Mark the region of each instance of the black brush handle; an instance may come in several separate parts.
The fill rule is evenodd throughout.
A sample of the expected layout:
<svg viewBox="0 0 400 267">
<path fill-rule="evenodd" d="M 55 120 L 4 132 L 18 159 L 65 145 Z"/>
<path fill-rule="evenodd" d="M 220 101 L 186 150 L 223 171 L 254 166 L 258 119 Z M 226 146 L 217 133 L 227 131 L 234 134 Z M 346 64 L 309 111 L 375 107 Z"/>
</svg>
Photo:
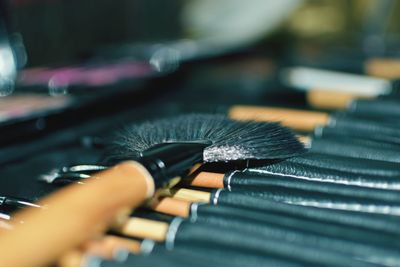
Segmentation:
<svg viewBox="0 0 400 267">
<path fill-rule="evenodd" d="M 117 262 L 109 260 L 103 260 L 99 258 L 89 258 L 82 267 L 88 267 L 92 266 L 101 267 L 122 267 L 127 266 L 125 267 L 140 266 L 154 266 L 177 267 L 186 267 L 190 263 L 190 259 L 184 259 L 177 258 L 178 255 L 165 253 L 163 254 L 152 254 L 151 256 L 147 255 L 132 255 L 127 259 L 123 262 Z M 195 263 L 191 265 L 194 267 L 201 267 L 201 265 Z"/>
<path fill-rule="evenodd" d="M 269 191 L 278 190 L 283 193 L 287 192 L 296 191 L 301 198 L 307 199 L 308 196 L 320 194 L 321 199 L 329 199 L 336 200 L 340 202 L 345 200 L 351 203 L 364 203 L 364 204 L 400 207 L 400 195 L 398 191 L 392 190 L 387 190 L 336 183 L 320 181 L 312 181 L 308 180 L 302 176 L 297 177 L 288 175 L 268 174 L 259 174 L 248 171 L 242 172 L 235 172 L 228 174 L 224 177 L 224 183 L 226 188 L 235 189 L 253 189 L 251 188 L 268 192 Z"/>
<path fill-rule="evenodd" d="M 262 254 L 285 258 L 301 262 L 306 266 L 314 265 L 329 266 L 377 266 L 374 264 L 370 264 L 353 259 L 344 254 L 326 250 L 316 247 L 295 244 L 282 239 L 266 238 L 262 236 L 237 229 L 233 230 L 227 222 L 224 226 L 206 223 L 195 223 L 183 222 L 178 229 L 175 239 L 175 247 L 186 246 L 195 240 L 207 244 L 214 244 L 218 246 L 231 247 L 245 251 L 250 255 L 254 254 L 258 255 Z"/>
<path fill-rule="evenodd" d="M 175 250 L 173 251 L 169 251 L 161 247 L 163 245 L 158 245 L 156 250 L 155 248 L 150 254 L 151 255 L 143 254 L 136 255 L 132 254 L 128 256 L 123 262 L 118 262 L 107 260 L 103 260 L 96 258 L 89 258 L 84 266 L 88 267 L 92 266 L 101 267 L 117 267 L 148 266 L 154 266 L 177 267 L 185 267 L 190 266 L 195 267 L 214 266 L 218 266 L 218 259 L 213 260 L 208 257 L 204 254 L 202 259 L 200 258 L 199 253 L 192 253 L 184 251 Z"/>
<path fill-rule="evenodd" d="M 324 209 L 306 206 L 293 205 L 281 202 L 273 201 L 272 198 L 268 198 L 242 190 L 238 190 L 230 192 L 226 190 L 218 190 L 213 192 L 212 201 L 214 204 L 221 205 L 234 205 L 234 206 L 266 213 L 279 213 L 306 219 L 316 220 L 322 222 L 331 223 L 348 226 L 384 234 L 393 235 L 396 237 L 400 237 L 400 228 L 398 227 L 400 223 L 400 218 L 395 216 L 347 211 L 332 209 Z"/>
<path fill-rule="evenodd" d="M 188 142 L 186 143 L 165 143 L 146 150 L 138 160 L 150 173 L 152 175 L 156 188 L 164 187 L 169 183 L 172 178 L 184 175 L 187 172 L 197 163 L 203 162 L 203 150 L 210 144 L 198 143 L 192 143 Z"/>
<path fill-rule="evenodd" d="M 400 179 L 392 176 L 383 176 L 353 173 L 329 168 L 318 167 L 294 162 L 291 160 L 287 160 L 281 162 L 258 168 L 252 168 L 247 170 L 246 173 L 258 175 L 269 174 L 274 174 L 282 176 L 290 176 L 290 178 L 296 178 L 306 180 L 321 181 L 326 182 L 346 184 L 372 188 L 398 190 L 400 185 Z M 317 161 L 309 163 L 312 164 L 324 166 L 324 162 L 321 161 L 321 164 Z M 304 162 L 301 158 L 299 161 Z M 328 164 L 327 167 L 331 167 Z"/>
<path fill-rule="evenodd" d="M 223 221 L 236 221 L 238 220 L 246 222 L 244 227 L 251 227 L 256 224 L 261 228 L 263 225 L 276 226 L 298 231 L 320 235 L 328 237 L 368 244 L 378 245 L 378 246 L 391 248 L 395 247 L 400 248 L 400 242 L 398 238 L 394 236 L 380 232 L 362 229 L 350 225 L 346 225 L 324 221 L 313 218 L 307 218 L 298 216 L 284 212 L 279 212 L 271 210 L 264 212 L 260 210 L 245 208 L 226 204 L 212 205 L 208 204 L 206 205 L 199 205 L 195 208 L 192 208 L 191 218 L 202 220 L 207 220 L 207 218 L 217 218 Z"/>
<path fill-rule="evenodd" d="M 208 212 L 199 213 L 197 217 L 196 223 L 208 223 L 210 227 L 219 226 L 228 229 L 232 232 L 243 232 L 244 236 L 250 235 L 254 235 L 264 239 L 279 239 L 296 244 L 305 246 L 316 247 L 323 249 L 340 253 L 370 262 L 383 264 L 387 264 L 394 261 L 400 262 L 400 253 L 397 246 L 388 241 L 384 246 L 371 242 L 353 241 L 346 238 L 335 236 L 328 236 L 309 231 L 302 229 L 297 229 L 292 226 L 283 226 L 280 222 L 285 219 L 269 222 L 262 220 L 244 218 L 239 211 L 231 213 L 226 212 L 222 216 L 221 212 L 213 212 L 209 208 Z"/>
<path fill-rule="evenodd" d="M 374 121 L 361 119 L 348 116 L 332 116 L 330 124 L 324 127 L 318 127 L 314 132 L 317 137 L 328 136 L 348 136 L 354 138 L 360 138 L 364 139 L 377 141 L 386 143 L 400 145 L 400 128 L 391 127 L 381 123 Z"/>
<path fill-rule="evenodd" d="M 386 147 L 385 144 L 366 140 L 362 143 L 360 139 L 350 138 L 344 138 L 340 136 L 334 137 L 336 136 L 326 136 L 323 138 L 317 138 L 319 137 L 312 138 L 309 150 L 312 153 L 332 155 L 356 158 L 376 160 L 391 162 L 400 163 L 400 147 L 396 147 L 387 143 Z"/>
<path fill-rule="evenodd" d="M 239 190 L 248 195 L 280 202 L 297 205 L 334 209 L 382 214 L 399 215 L 399 205 L 385 201 L 378 201 L 374 199 L 339 195 L 326 193 L 310 190 L 291 188 L 284 186 L 274 185 L 266 187 L 254 186 L 244 185 L 246 186 L 235 186 L 235 190 Z"/>
<path fill-rule="evenodd" d="M 164 244 L 155 244 L 149 255 L 130 255 L 123 263 L 119 263 L 117 266 L 125 267 L 140 266 L 152 266 L 191 267 L 201 267 L 208 266 L 212 267 L 227 266 L 238 267 L 247 266 L 251 267 L 268 266 L 272 266 L 293 267 L 300 266 L 300 263 L 265 255 L 261 256 L 250 255 L 246 254 L 241 251 L 233 249 L 227 249 L 223 247 L 218 247 L 212 244 L 206 244 L 194 241 L 183 248 L 183 246 L 176 247 L 171 250 L 166 249 Z M 97 264 L 96 267 L 115 267 L 117 263 L 108 261 L 103 261 L 100 265 L 97 258 L 92 261 Z"/>
<path fill-rule="evenodd" d="M 347 111 L 352 114 L 384 120 L 391 119 L 395 118 L 400 120 L 400 101 L 391 97 L 390 99 L 386 98 L 380 99 L 379 98 L 375 99 L 359 99 L 352 102 Z"/>
<path fill-rule="evenodd" d="M 344 156 L 339 156 L 322 154 L 316 153 L 306 153 L 304 155 L 288 159 L 287 161 L 309 166 L 314 167 L 312 166 L 323 168 L 348 172 L 358 174 L 363 174 L 371 176 L 377 175 L 378 176 L 383 176 L 400 177 L 400 173 L 399 164 L 380 160 L 362 159 L 353 158 Z"/>
<path fill-rule="evenodd" d="M 344 129 L 348 129 L 357 132 L 379 133 L 391 136 L 396 134 L 400 129 L 399 125 L 395 123 L 394 125 L 391 121 L 387 121 L 383 119 L 377 119 L 365 117 L 349 113 L 338 112 L 331 115 L 330 123 L 325 126 L 332 127 L 339 127 Z"/>
</svg>

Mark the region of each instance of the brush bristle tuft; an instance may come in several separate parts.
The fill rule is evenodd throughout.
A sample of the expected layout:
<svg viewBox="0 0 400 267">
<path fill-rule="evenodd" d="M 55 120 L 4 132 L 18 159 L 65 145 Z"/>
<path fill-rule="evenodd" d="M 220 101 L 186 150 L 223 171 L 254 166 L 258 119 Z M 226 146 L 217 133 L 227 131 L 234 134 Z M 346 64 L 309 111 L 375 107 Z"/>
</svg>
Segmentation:
<svg viewBox="0 0 400 267">
<path fill-rule="evenodd" d="M 223 115 L 205 114 L 191 114 L 187 115 L 181 115 L 176 117 L 147 122 L 137 125 L 132 125 L 127 127 L 118 133 L 110 148 L 112 153 L 108 155 L 107 161 L 112 162 L 129 159 L 134 159 L 139 157 L 141 153 L 158 144 L 176 142 L 209 142 L 211 145 L 205 148 L 203 155 L 205 162 L 210 162 L 255 159 L 261 160 L 270 159 L 281 159 L 299 155 L 305 151 L 304 146 L 299 142 L 291 131 L 277 123 L 271 122 L 238 121 L 232 120 Z"/>
</svg>

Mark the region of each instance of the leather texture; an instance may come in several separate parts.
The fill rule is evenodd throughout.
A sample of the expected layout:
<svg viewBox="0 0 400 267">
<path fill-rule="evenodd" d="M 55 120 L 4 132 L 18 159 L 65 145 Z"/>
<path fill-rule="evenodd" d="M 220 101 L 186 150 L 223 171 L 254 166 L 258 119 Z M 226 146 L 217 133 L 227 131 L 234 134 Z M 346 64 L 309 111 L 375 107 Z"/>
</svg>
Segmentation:
<svg viewBox="0 0 400 267">
<path fill-rule="evenodd" d="M 195 267 L 214 266 L 219 267 L 223 264 L 228 264 L 234 267 L 242 267 L 238 263 L 222 257 L 208 257 L 210 251 L 192 246 L 190 250 L 175 249 L 172 251 L 166 250 L 163 244 L 157 244 L 149 255 L 137 255 L 131 254 L 122 262 L 117 263 L 114 261 L 104 261 L 100 264 L 94 265 L 97 267 L 111 267 L 126 266 L 133 267 L 131 266 L 150 267 L 158 266 L 175 267 Z M 295 265 L 287 265 L 290 266 L 297 266 Z"/>
<path fill-rule="evenodd" d="M 259 177 L 252 176 L 250 177 L 245 174 L 240 178 L 236 179 L 234 185 L 231 185 L 231 190 L 243 190 L 246 194 L 262 198 L 291 204 L 327 208 L 365 212 L 373 212 L 383 214 L 400 215 L 400 206 L 398 201 L 389 201 L 380 199 L 380 198 L 387 199 L 379 192 L 372 197 L 363 195 L 366 191 L 360 192 L 353 190 L 348 186 L 342 185 L 341 189 L 334 184 L 330 184 L 330 186 L 326 186 L 327 183 L 323 183 L 304 181 L 296 181 L 296 179 L 289 179 L 263 176 Z"/>
<path fill-rule="evenodd" d="M 219 247 L 212 243 L 205 243 L 194 240 L 189 244 L 177 244 L 170 253 L 178 253 L 178 256 L 188 258 L 192 261 L 194 261 L 202 266 L 219 266 L 217 267 L 226 266 L 239 267 L 248 266 L 252 267 L 267 266 L 283 266 L 287 267 L 302 266 L 298 261 L 282 259 L 268 255 L 247 254 L 232 246 L 223 246 Z M 163 244 L 156 245 L 156 250 L 151 253 L 151 257 L 158 254 L 157 247 L 163 247 Z M 188 267 L 192 266 L 191 264 L 187 264 Z"/>
<path fill-rule="evenodd" d="M 270 255 L 276 257 L 282 257 L 293 260 L 302 262 L 306 265 L 314 265 L 316 264 L 324 266 L 377 266 L 374 264 L 369 264 L 351 258 L 344 254 L 331 251 L 317 247 L 303 245 L 299 245 L 291 241 L 280 238 L 273 238 L 273 232 L 270 236 L 268 233 L 253 233 L 237 227 L 234 228 L 228 223 L 221 225 L 209 222 L 206 223 L 200 222 L 193 223 L 185 222 L 181 224 L 176 235 L 175 246 L 186 246 L 194 241 L 206 244 L 213 244 L 217 246 L 226 248 L 233 247 L 243 252 L 253 255 Z"/>
<path fill-rule="evenodd" d="M 245 209 L 254 210 L 265 213 L 275 213 L 304 218 L 307 220 L 313 220 L 345 226 L 355 227 L 360 229 L 364 229 L 371 232 L 375 231 L 377 234 L 384 233 L 398 237 L 400 236 L 400 229 L 398 226 L 400 223 L 400 218 L 395 216 L 347 211 L 332 209 L 324 209 L 308 206 L 293 205 L 282 202 L 273 201 L 272 199 L 261 196 L 257 196 L 257 191 L 255 194 L 246 190 L 235 190 L 231 192 L 224 190 L 219 190 L 212 193 L 216 205 L 233 205 Z"/>
<path fill-rule="evenodd" d="M 377 245 L 391 249 L 396 248 L 400 248 L 400 240 L 392 235 L 384 234 L 347 225 L 346 227 L 333 223 L 324 222 L 307 218 L 303 218 L 287 214 L 268 212 L 263 212 L 259 210 L 241 208 L 230 205 L 218 204 L 220 205 L 212 205 L 208 204 L 198 206 L 195 214 L 192 214 L 192 218 L 198 221 L 218 220 L 232 224 L 234 222 L 244 222 L 243 228 L 252 228 L 253 225 L 261 228 L 264 226 L 272 229 L 276 227 L 285 231 L 294 231 L 301 232 L 302 234 L 306 233 L 328 237 L 335 239 L 340 239 L 365 244 Z"/>
<path fill-rule="evenodd" d="M 337 117 L 332 115 L 330 124 L 324 127 L 319 128 L 315 133 L 318 136 L 334 135 L 345 136 L 349 136 L 355 138 L 360 138 L 369 140 L 373 140 L 381 142 L 390 143 L 400 145 L 400 129 L 395 127 L 391 127 L 376 121 L 369 120 L 342 116 Z"/>
<path fill-rule="evenodd" d="M 344 184 L 375 188 L 398 190 L 400 183 L 400 179 L 396 177 L 363 174 L 359 174 L 331 169 L 311 166 L 297 163 L 288 160 L 260 167 L 247 169 L 246 173 L 252 173 L 261 175 L 266 174 L 274 174 L 278 176 L 285 176 L 290 179 L 299 179 L 313 181 L 318 181 Z M 314 163 L 317 165 L 320 163 L 316 162 Z"/>
<path fill-rule="evenodd" d="M 281 164 L 283 165 L 288 162 L 291 162 L 309 166 L 313 166 L 323 168 L 359 174 L 363 174 L 371 176 L 385 176 L 400 177 L 400 171 L 399 164 L 380 160 L 360 159 L 342 156 L 329 155 L 310 152 L 312 153 L 307 153 L 301 156 L 290 158 L 285 161 L 282 161 Z M 400 151 L 397 153 L 400 154 Z"/>
<path fill-rule="evenodd" d="M 328 236 L 323 233 L 315 233 L 310 226 L 309 230 L 305 230 L 303 226 L 307 225 L 307 221 L 286 221 L 286 225 L 282 224 L 282 220 L 285 221 L 284 217 L 277 220 L 263 218 L 256 213 L 250 214 L 243 216 L 240 210 L 230 209 L 230 211 L 220 212 L 213 212 L 213 209 L 222 209 L 219 207 L 210 207 L 206 213 L 204 210 L 199 210 L 196 223 L 203 222 L 208 224 L 220 226 L 233 232 L 244 232 L 247 236 L 248 234 L 255 235 L 264 239 L 277 239 L 286 241 L 295 244 L 313 247 L 317 247 L 328 251 L 340 253 L 370 262 L 385 264 L 390 264 L 390 262 L 400 262 L 400 252 L 398 249 L 398 243 L 393 244 L 389 240 L 386 242 L 374 243 L 371 239 L 367 242 L 358 240 L 360 241 L 349 240 L 347 236 Z M 321 229 L 325 227 L 320 225 Z"/>
<path fill-rule="evenodd" d="M 372 141 L 373 140 L 365 140 L 353 138 L 336 137 L 328 136 L 323 138 L 314 137 L 311 141 L 309 152 L 313 153 L 324 154 L 348 157 L 355 158 L 359 158 L 391 162 L 400 163 L 400 147 L 393 146 L 392 144 L 384 144 Z"/>
<path fill-rule="evenodd" d="M 351 105 L 348 110 L 349 113 L 358 114 L 368 114 L 364 116 L 368 116 L 370 114 L 371 117 L 376 118 L 382 117 L 383 118 L 390 117 L 394 117 L 400 119 L 400 101 L 392 98 L 384 98 L 382 99 L 361 99 L 354 101 Z"/>
</svg>

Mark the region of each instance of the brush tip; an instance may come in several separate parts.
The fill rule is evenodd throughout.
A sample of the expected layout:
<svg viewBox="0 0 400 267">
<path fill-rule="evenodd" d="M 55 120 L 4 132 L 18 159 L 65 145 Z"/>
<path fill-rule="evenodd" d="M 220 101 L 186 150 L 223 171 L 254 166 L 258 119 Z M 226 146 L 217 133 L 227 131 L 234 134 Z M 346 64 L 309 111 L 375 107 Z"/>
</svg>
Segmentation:
<svg viewBox="0 0 400 267">
<path fill-rule="evenodd" d="M 211 162 L 254 159 L 258 160 L 273 159 L 281 159 L 296 156 L 305 152 L 304 146 L 296 137 L 292 131 L 275 122 L 237 121 L 230 119 L 224 115 L 212 114 L 188 114 L 171 118 L 161 119 L 151 122 L 147 122 L 131 125 L 119 132 L 110 147 L 110 152 L 107 158 L 106 162 L 113 162 L 133 158 L 138 158 L 143 152 L 152 147 L 167 142 L 208 142 L 211 144 L 204 149 L 203 158 L 205 162 Z"/>
</svg>

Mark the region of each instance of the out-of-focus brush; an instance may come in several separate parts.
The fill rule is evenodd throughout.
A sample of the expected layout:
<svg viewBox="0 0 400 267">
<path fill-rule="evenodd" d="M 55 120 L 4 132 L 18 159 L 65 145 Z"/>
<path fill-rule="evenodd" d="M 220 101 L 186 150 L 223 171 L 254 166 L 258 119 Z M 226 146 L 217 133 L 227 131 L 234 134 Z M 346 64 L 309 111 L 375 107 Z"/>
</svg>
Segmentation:
<svg viewBox="0 0 400 267">
<path fill-rule="evenodd" d="M 124 250 L 133 253 L 137 253 L 141 244 L 137 241 L 124 238 L 113 235 L 106 235 L 94 238 L 85 242 L 78 248 L 68 252 L 59 259 L 56 266 L 63 267 L 77 267 L 81 266 L 85 259 L 84 255 L 88 255 L 111 259 L 120 250 Z M 15 229 L 11 223 L 14 219 L 10 211 L 16 211 L 20 209 L 33 208 L 41 208 L 40 206 L 26 199 L 11 197 L 0 197 L 0 214 L 4 216 L 0 216 L 0 231 L 10 231 Z M 157 209 L 164 209 L 163 204 Z M 179 201 L 171 199 L 171 201 L 175 202 Z M 23 221 L 18 223 L 24 223 Z"/>
<path fill-rule="evenodd" d="M 303 132 L 310 132 L 314 131 L 315 135 L 320 136 L 325 135 L 325 132 L 334 132 L 335 135 L 345 137 L 359 138 L 393 144 L 400 144 L 399 134 L 400 130 L 397 126 L 388 120 L 388 116 L 382 117 L 379 121 L 374 119 L 362 118 L 342 113 L 329 113 L 317 111 L 308 111 L 284 108 L 253 106 L 245 106 L 237 105 L 231 107 L 228 111 L 229 117 L 233 119 L 242 120 L 269 121 L 279 121 L 285 126 Z"/>
<path fill-rule="evenodd" d="M 15 230 L 0 237 L 0 249 L 3 255 L 0 259 L 0 266 L 42 266 L 53 262 L 66 251 L 76 246 L 110 225 L 122 212 L 135 207 L 154 195 L 156 189 L 170 185 L 176 177 L 182 177 L 195 163 L 224 161 L 280 159 L 298 155 L 304 152 L 304 148 L 291 131 L 275 123 L 244 122 L 231 120 L 221 115 L 194 114 L 131 126 L 126 131 L 127 135 L 122 135 L 120 141 L 115 143 L 114 149 L 119 149 L 109 161 L 117 163 L 114 167 L 97 174 L 83 186 L 77 184 L 66 188 L 42 200 L 47 208 L 38 210 L 30 209 L 16 216 L 26 222 Z M 131 149 L 129 142 L 141 145 L 141 151 Z M 19 251 L 24 257 L 15 256 L 15 251 Z M 103 200 L 101 206 L 98 200 Z M 26 240 L 21 245 L 20 240 Z M 126 140 L 128 135 L 131 140 Z"/>
<path fill-rule="evenodd" d="M 357 105 L 360 103 L 364 105 L 365 101 L 371 105 L 375 101 L 378 96 L 387 95 L 397 93 L 398 89 L 398 82 L 387 79 L 368 76 L 328 70 L 304 67 L 294 67 L 284 69 L 281 74 L 282 81 L 285 85 L 300 91 L 306 92 L 308 103 L 316 108 L 335 109 L 357 109 Z M 397 104 L 388 102 L 386 105 L 395 107 Z M 398 116 L 398 111 L 397 114 L 392 114 Z"/>
<path fill-rule="evenodd" d="M 367 159 L 378 161 L 383 161 L 396 163 L 400 163 L 400 147 L 390 143 L 384 143 L 372 140 L 356 138 L 347 136 L 344 134 L 336 133 L 332 131 L 322 131 L 317 134 L 306 136 L 300 136 L 299 139 L 309 148 L 309 152 L 321 154 L 338 156 L 350 158 Z"/>
</svg>

